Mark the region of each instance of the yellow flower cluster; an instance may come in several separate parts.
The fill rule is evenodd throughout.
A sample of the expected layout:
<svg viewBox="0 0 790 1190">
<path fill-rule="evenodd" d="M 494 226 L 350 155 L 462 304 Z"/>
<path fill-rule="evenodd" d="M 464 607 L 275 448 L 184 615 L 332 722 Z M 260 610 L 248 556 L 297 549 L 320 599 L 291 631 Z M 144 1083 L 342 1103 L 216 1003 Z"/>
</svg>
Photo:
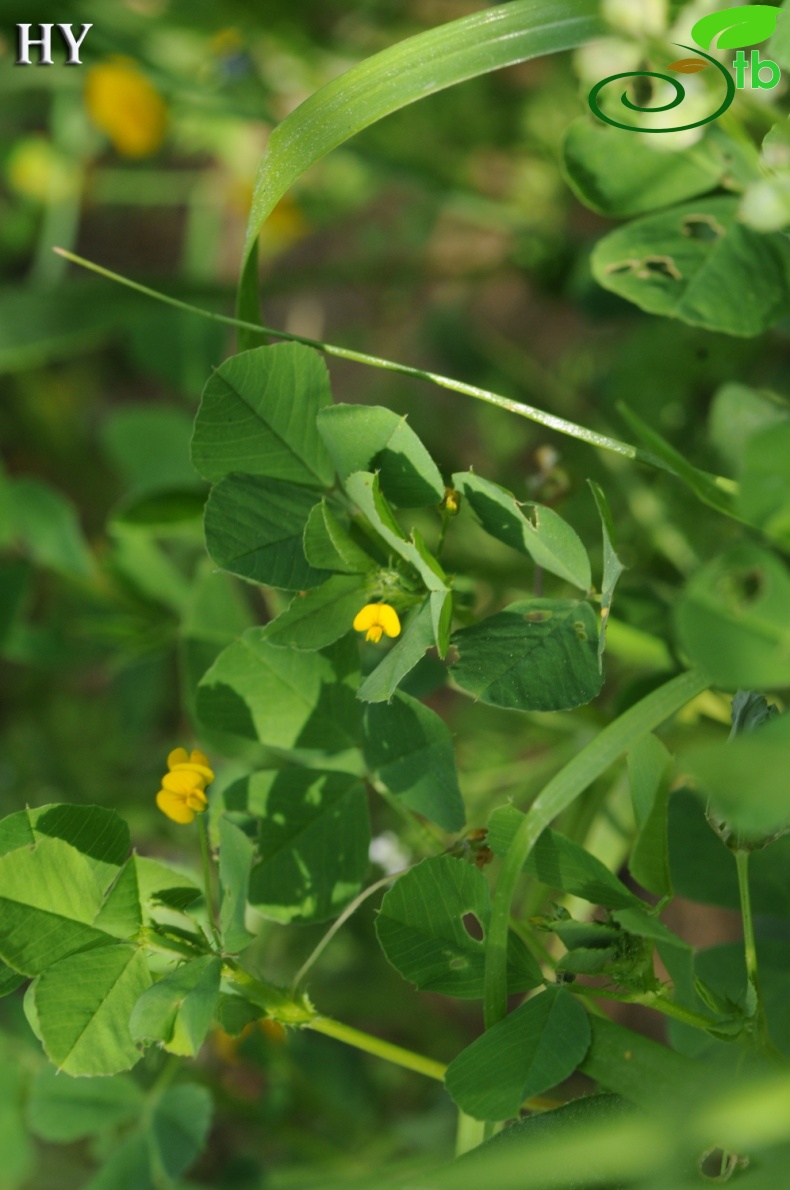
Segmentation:
<svg viewBox="0 0 790 1190">
<path fill-rule="evenodd" d="M 87 73 L 85 93 L 85 105 L 91 121 L 106 134 L 120 155 L 132 158 L 142 158 L 153 154 L 162 146 L 166 130 L 167 110 L 162 97 L 131 60 L 121 57 L 117 57 L 93 67 Z"/>
<path fill-rule="evenodd" d="M 384 633 L 391 638 L 397 637 L 401 631 L 401 624 L 397 613 L 394 608 L 385 603 L 367 604 L 354 618 L 353 627 L 356 631 L 366 633 L 365 640 L 378 643 Z"/>
<path fill-rule="evenodd" d="M 202 752 L 195 750 L 188 754 L 182 746 L 170 752 L 167 759 L 168 772 L 162 779 L 162 787 L 156 797 L 157 806 L 168 818 L 180 824 L 191 823 L 197 814 L 206 810 L 208 804 L 204 789 L 214 778 L 214 774 L 208 764 L 208 759 Z"/>
</svg>

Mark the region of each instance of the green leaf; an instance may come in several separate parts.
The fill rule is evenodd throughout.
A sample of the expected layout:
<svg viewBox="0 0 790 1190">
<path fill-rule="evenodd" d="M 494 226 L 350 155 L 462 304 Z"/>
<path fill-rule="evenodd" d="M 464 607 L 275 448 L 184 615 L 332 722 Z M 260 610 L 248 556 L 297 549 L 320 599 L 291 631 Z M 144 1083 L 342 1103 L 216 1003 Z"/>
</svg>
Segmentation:
<svg viewBox="0 0 790 1190">
<path fill-rule="evenodd" d="M 206 506 L 205 520 L 206 544 L 212 560 L 222 568 L 249 580 L 281 589 L 296 590 L 317 586 L 330 577 L 330 572 L 314 568 L 306 561 L 302 542 L 308 517 L 316 502 L 316 493 L 305 487 L 257 476 L 232 475 L 223 479 L 213 488 Z"/>
<path fill-rule="evenodd" d="M 767 47 L 767 53 L 769 58 L 776 61 L 781 67 L 790 68 L 790 26 L 788 22 L 787 15 L 790 8 L 786 0 L 784 0 L 781 9 L 782 20 L 778 21 L 777 27 Z"/>
<path fill-rule="evenodd" d="M 141 1056 L 129 1030 L 129 1019 L 135 1004 L 152 982 L 144 953 L 130 945 L 116 944 L 69 956 L 50 966 L 39 976 L 35 984 L 34 999 L 43 1046 L 50 1060 L 60 1069 L 74 1076 L 108 1075 L 132 1068 Z"/>
<path fill-rule="evenodd" d="M 746 446 L 753 435 L 769 427 L 782 425 L 790 420 L 790 407 L 774 394 L 759 391 L 735 382 L 723 385 L 714 396 L 710 413 L 710 437 L 723 458 L 734 467 L 740 469 Z"/>
<path fill-rule="evenodd" d="M 401 975 L 422 990 L 467 999 L 482 998 L 485 960 L 485 943 L 479 935 L 487 936 L 490 919 L 490 895 L 487 880 L 474 865 L 450 856 L 438 856 L 423 861 L 399 878 L 383 899 L 376 923 L 377 936 L 387 959 Z M 508 943 L 507 969 L 508 988 L 511 993 L 522 992 L 541 984 L 544 979 L 536 962 L 519 938 L 511 932 Z M 476 928 L 473 935 L 467 927 L 467 922 Z"/>
<path fill-rule="evenodd" d="M 255 246 L 262 226 L 281 197 L 308 167 L 358 132 L 400 108 L 461 81 L 536 56 L 571 48 L 604 31 L 595 3 L 584 0 L 556 0 L 548 7 L 539 0 L 516 0 L 434 28 L 375 54 L 324 86 L 301 105 L 273 131 L 259 167 L 247 230 L 244 268 L 240 292 L 241 317 L 256 317 L 258 288 Z"/>
<path fill-rule="evenodd" d="M 245 913 L 248 896 L 249 878 L 254 855 L 254 845 L 244 832 L 224 814 L 219 821 L 220 850 L 219 855 L 219 870 L 221 893 L 220 923 L 224 949 L 231 954 L 241 951 L 249 944 L 253 936 L 245 927 Z"/>
<path fill-rule="evenodd" d="M 364 574 L 375 568 L 375 562 L 356 543 L 340 522 L 325 498 L 311 510 L 305 529 L 303 544 L 305 555 L 309 563 L 316 568 L 351 574 Z"/>
<path fill-rule="evenodd" d="M 717 816 L 724 817 L 731 826 L 752 837 L 765 835 L 785 826 L 790 819 L 790 789 L 787 782 L 787 758 L 790 745 L 790 714 L 784 714 L 773 719 L 753 732 L 725 743 L 707 745 L 691 749 L 682 756 L 683 769 L 694 778 L 702 792 L 710 796 Z"/>
<path fill-rule="evenodd" d="M 200 1049 L 212 1020 L 218 1002 L 222 963 L 217 956 L 207 955 L 183 964 L 171 973 L 164 976 L 145 991 L 135 1003 L 129 1022 L 131 1036 L 138 1042 L 160 1042 L 168 1052 L 182 1056 L 194 1057 Z"/>
<path fill-rule="evenodd" d="M 382 660 L 360 685 L 357 696 L 363 702 L 378 703 L 390 700 L 398 686 L 436 642 L 431 603 L 427 598 L 406 620 L 400 637 L 395 645 L 391 647 Z"/>
<path fill-rule="evenodd" d="M 739 512 L 748 522 L 758 528 L 785 548 L 790 547 L 790 422 L 784 422 L 758 432 L 748 439 L 744 448 L 738 503 Z"/>
<path fill-rule="evenodd" d="M 672 886 L 670 874 L 667 818 L 672 759 L 668 751 L 656 736 L 648 734 L 636 743 L 628 752 L 628 770 L 632 802 L 637 828 L 637 835 L 631 854 L 629 868 L 635 880 L 650 892 L 660 897 L 672 896 Z"/>
<path fill-rule="evenodd" d="M 465 820 L 465 812 L 457 777 L 452 736 L 442 719 L 420 701 L 398 692 L 390 703 L 373 703 L 366 708 L 363 721 L 363 749 L 366 763 L 380 781 L 408 807 L 450 832 L 462 830 Z"/>
<path fill-rule="evenodd" d="M 650 914 L 644 905 L 638 905 L 616 910 L 612 914 L 612 918 L 628 933 L 655 942 L 685 950 L 691 949 L 690 945 L 683 940 L 662 923 L 658 918 Z"/>
<path fill-rule="evenodd" d="M 69 500 L 58 491 L 41 481 L 33 479 L 17 479 L 10 485 L 12 522 L 15 536 L 20 540 L 25 550 L 35 562 L 69 578 L 80 580 L 90 579 L 94 570 L 94 561 L 81 530 L 75 508 Z"/>
<path fill-rule="evenodd" d="M 334 477 L 333 465 L 317 431 L 315 415 L 332 401 L 328 370 L 319 353 L 299 343 L 284 343 L 245 351 L 226 360 L 212 376 L 204 389 L 192 442 L 192 457 L 195 467 L 212 482 L 234 472 L 318 488 L 330 487 Z"/>
<path fill-rule="evenodd" d="M 20 1055 L 0 1037 L 0 1152 L 2 1156 L 2 1169 L 0 1173 L 0 1185 L 3 1190 L 16 1190 L 23 1185 L 29 1186 L 34 1172 L 35 1158 L 32 1144 L 26 1129 L 22 1110 L 23 1098 L 27 1090 L 27 1078 Z"/>
<path fill-rule="evenodd" d="M 49 1065 L 37 1072 L 32 1082 L 26 1110 L 27 1123 L 33 1133 L 45 1141 L 66 1144 L 111 1131 L 136 1119 L 143 1110 L 145 1098 L 141 1088 L 130 1078 L 123 1075 L 97 1083 L 88 1080 L 65 1078 Z"/>
<path fill-rule="evenodd" d="M 192 419 L 183 408 L 146 403 L 120 405 L 109 413 L 101 428 L 102 444 L 111 464 L 123 480 L 125 487 L 137 493 L 194 487 L 200 480 L 189 458 L 189 442 L 192 431 Z"/>
<path fill-rule="evenodd" d="M 625 217 L 648 213 L 708 192 L 718 187 L 722 178 L 729 172 L 721 140 L 710 135 L 693 146 L 668 153 L 650 146 L 631 133 L 585 117 L 570 123 L 563 145 L 563 163 L 565 177 L 574 193 L 585 205 L 602 214 L 617 217 Z"/>
<path fill-rule="evenodd" d="M 293 599 L 287 610 L 264 627 L 263 638 L 272 645 L 303 651 L 316 651 L 331 645 L 352 630 L 354 617 L 368 601 L 369 590 L 360 575 L 336 575 L 312 590 L 298 593 Z"/>
<path fill-rule="evenodd" d="M 263 915 L 277 921 L 316 922 L 335 916 L 359 892 L 369 865 L 370 824 L 364 786 L 355 776 L 345 773 L 295 769 L 255 773 L 248 778 L 246 804 L 241 808 L 261 819 L 259 848 L 260 862 L 251 869 L 249 900 Z"/>
<path fill-rule="evenodd" d="M 591 1029 L 592 1041 L 587 1055 L 579 1069 L 607 1089 L 612 1090 L 639 1106 L 647 1108 L 673 1103 L 691 1105 L 698 1103 L 717 1077 L 716 1071 L 671 1050 L 666 1046 L 602 1017 L 590 1016 L 588 1022 Z"/>
<path fill-rule="evenodd" d="M 747 4 L 709 14 L 696 22 L 692 29 L 692 38 L 705 49 L 715 48 L 719 50 L 737 48 L 759 44 L 771 37 L 775 30 L 780 13 L 776 6 Z"/>
<path fill-rule="evenodd" d="M 752 545 L 742 544 L 732 547 L 699 570 L 689 581 L 676 609 L 676 626 L 681 646 L 695 662 L 707 671 L 713 682 L 727 689 L 771 689 L 790 686 L 790 622 L 786 613 L 790 599 L 790 577 L 784 565 L 775 555 Z"/>
<path fill-rule="evenodd" d="M 492 536 L 533 559 L 535 563 L 587 593 L 592 586 L 589 559 L 582 543 L 575 532 L 559 515 L 548 508 L 534 503 L 519 503 L 509 491 L 470 472 L 453 474 L 452 486 L 460 492 L 468 502 L 484 530 Z M 520 508 L 529 508 L 532 514 L 526 518 Z"/>
<path fill-rule="evenodd" d="M 490 704 L 511 709 L 541 711 L 570 709 L 590 702 L 600 691 L 603 680 L 599 667 L 597 643 L 599 628 L 596 615 L 588 603 L 565 600 L 532 599 L 518 602 L 472 627 L 455 632 L 453 642 L 460 656 L 451 668 L 454 679 L 461 688 Z"/>
<path fill-rule="evenodd" d="M 589 1019 L 583 1007 L 563 988 L 551 988 L 522 1005 L 488 1030 L 453 1060 L 448 1068 L 445 1081 L 448 1092 L 463 1111 L 477 1120 L 499 1120 L 517 1116 L 523 1102 L 552 1088 L 569 1076 L 583 1060 L 590 1046 L 591 1035 Z"/>
<path fill-rule="evenodd" d="M 84 806 L 56 803 L 17 812 L 0 821 L 0 855 L 19 847 L 38 842 L 42 838 L 59 838 L 93 861 L 92 866 L 98 875 L 107 874 L 125 862 L 130 850 L 130 835 L 128 826 L 116 812 L 99 806 Z"/>
<path fill-rule="evenodd" d="M 599 634 L 598 651 L 599 661 L 603 658 L 606 640 L 606 631 L 616 585 L 625 569 L 616 552 L 614 525 L 608 502 L 602 488 L 592 480 L 588 480 L 601 519 L 603 543 L 603 571 L 601 593 L 601 625 Z"/>
<path fill-rule="evenodd" d="M 355 472 L 377 471 L 382 493 L 397 507 L 413 508 L 439 504 L 444 497 L 445 486 L 440 472 L 416 433 L 408 425 L 405 416 L 400 416 L 386 407 L 338 404 L 321 411 L 318 417 L 318 428 L 342 482 Z"/>
<path fill-rule="evenodd" d="M 21 974 L 35 976 L 54 963 L 75 952 L 97 946 L 103 947 L 114 941 L 110 936 L 92 925 L 102 904 L 103 891 L 97 882 L 90 860 L 60 839 L 44 837 L 34 847 L 21 847 L 0 857 L 0 958 Z"/>
<path fill-rule="evenodd" d="M 706 818 L 704 807 L 699 798 L 685 791 L 679 791 L 671 796 L 669 806 L 669 832 L 672 881 L 677 894 L 691 900 L 735 910 L 740 908 L 737 874 L 734 855 L 715 834 Z M 750 886 L 754 912 L 763 916 L 790 918 L 790 887 L 786 879 L 790 856 L 790 835 L 775 841 L 770 847 L 752 852 L 749 867 Z"/>
<path fill-rule="evenodd" d="M 414 568 L 429 591 L 446 592 L 448 588 L 446 576 L 437 560 L 431 556 L 418 534 L 414 530 L 411 542 L 405 538 L 401 529 L 380 489 L 379 476 L 365 472 L 356 472 L 346 479 L 345 487 L 349 496 L 364 514 L 377 533 L 398 556 Z"/>
<path fill-rule="evenodd" d="M 206 1142 L 212 1115 L 211 1095 L 205 1087 L 190 1084 L 166 1088 L 161 1094 L 153 1097 L 139 1129 L 113 1150 L 106 1164 L 85 1186 L 83 1190 L 159 1190 L 176 1182 L 195 1161 Z"/>
<path fill-rule="evenodd" d="M 0 998 L 8 995 L 15 991 L 25 983 L 25 976 L 15 972 L 9 967 L 4 962 L 0 961 Z"/>
<path fill-rule="evenodd" d="M 201 720 L 213 729 L 252 739 L 275 748 L 327 749 L 337 751 L 353 746 L 360 734 L 361 709 L 354 695 L 358 677 L 358 650 L 354 642 L 322 652 L 300 653 L 276 647 L 265 640 L 263 628 L 252 628 L 222 652 L 202 680 L 198 689 L 197 708 Z"/>
<path fill-rule="evenodd" d="M 682 453 L 678 451 L 631 409 L 622 403 L 617 403 L 618 412 L 641 441 L 657 456 L 664 461 L 675 476 L 680 479 L 697 495 L 700 500 L 727 516 L 735 516 L 735 506 L 731 494 L 716 483 L 714 477 L 690 464 Z"/>
<path fill-rule="evenodd" d="M 737 221 L 738 199 L 719 196 L 639 219 L 607 235 L 596 247 L 591 260 L 595 279 L 604 287 L 651 313 L 677 318 L 688 324 L 737 336 L 755 336 L 784 318 L 790 309 L 790 244 L 784 234 L 758 234 Z"/>
<path fill-rule="evenodd" d="M 550 889 L 557 889 L 596 904 L 613 908 L 641 907 L 641 902 L 603 863 L 578 844 L 558 832 L 547 828 L 541 835 L 528 857 L 524 870 L 537 878 Z M 487 842 L 496 855 L 505 856 L 525 816 L 511 804 L 496 809 L 490 818 Z"/>
</svg>

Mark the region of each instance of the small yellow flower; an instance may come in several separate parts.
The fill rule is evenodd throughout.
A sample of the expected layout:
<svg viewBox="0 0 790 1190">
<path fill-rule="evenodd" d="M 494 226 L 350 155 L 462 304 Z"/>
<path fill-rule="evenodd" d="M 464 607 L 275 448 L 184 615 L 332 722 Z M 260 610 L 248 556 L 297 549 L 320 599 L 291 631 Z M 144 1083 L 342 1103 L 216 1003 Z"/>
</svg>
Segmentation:
<svg viewBox="0 0 790 1190">
<path fill-rule="evenodd" d="M 132 158 L 142 158 L 153 154 L 162 146 L 166 130 L 167 112 L 163 99 L 148 80 L 129 59 L 117 57 L 91 68 L 87 74 L 85 93 L 85 105 L 91 121 L 108 136 L 119 154 Z"/>
<path fill-rule="evenodd" d="M 447 514 L 452 516 L 457 515 L 460 510 L 460 504 L 461 498 L 460 493 L 451 487 L 446 487 L 445 494 L 441 507 Z"/>
<path fill-rule="evenodd" d="M 176 748 L 167 756 L 168 772 L 162 779 L 162 787 L 156 797 L 157 806 L 170 819 L 180 824 L 187 824 L 193 821 L 196 814 L 206 810 L 208 803 L 204 789 L 214 778 L 214 774 L 209 766 L 207 756 L 195 749 L 189 755 L 185 748 Z"/>
<path fill-rule="evenodd" d="M 399 636 L 401 630 L 401 626 L 397 611 L 386 603 L 367 604 L 354 618 L 353 627 L 357 632 L 366 632 L 366 641 L 380 642 L 383 633 L 392 638 Z"/>
</svg>

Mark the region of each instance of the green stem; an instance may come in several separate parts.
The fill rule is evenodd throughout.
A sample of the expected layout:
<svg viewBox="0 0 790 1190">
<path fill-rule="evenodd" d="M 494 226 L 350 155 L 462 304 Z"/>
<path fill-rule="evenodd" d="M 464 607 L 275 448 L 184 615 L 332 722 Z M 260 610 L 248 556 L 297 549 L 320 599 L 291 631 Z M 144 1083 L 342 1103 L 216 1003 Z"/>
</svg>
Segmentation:
<svg viewBox="0 0 790 1190">
<path fill-rule="evenodd" d="M 505 1017 L 507 1009 L 507 946 L 509 919 L 517 884 L 527 858 L 543 830 L 597 778 L 609 768 L 637 738 L 653 730 L 688 702 L 708 687 L 708 677 L 694 669 L 673 679 L 646 697 L 605 728 L 550 781 L 525 815 L 503 861 L 493 901 L 486 951 L 484 1013 L 486 1029 Z"/>
<path fill-rule="evenodd" d="M 442 388 L 486 402 L 557 432 L 646 465 L 679 478 L 675 470 L 663 460 L 649 451 L 596 432 L 534 407 L 508 398 L 502 395 L 432 372 L 378 357 L 209 311 L 157 291 L 113 272 L 61 248 L 53 248 L 57 254 L 77 265 L 165 304 L 259 336 L 302 343 L 329 355 L 433 383 Z M 731 485 L 731 481 L 714 476 L 712 481 L 723 486 Z"/>
<path fill-rule="evenodd" d="M 332 924 L 294 976 L 291 986 L 291 990 L 294 994 L 307 974 L 334 936 L 345 923 L 364 902 L 368 898 L 397 879 L 410 869 L 407 868 L 400 872 L 386 876 L 365 889 L 352 901 Z"/>
<path fill-rule="evenodd" d="M 633 993 L 617 993 L 610 990 L 577 985 L 572 989 L 575 994 L 595 1000 L 599 999 L 629 1004 L 635 1004 L 651 1008 L 665 1015 L 698 1029 L 708 1030 L 717 1023 L 711 1018 L 687 1009 L 676 1002 L 663 996 L 661 992 Z"/>
<path fill-rule="evenodd" d="M 215 943 L 218 949 L 222 948 L 221 936 L 217 925 L 214 908 L 211 872 L 211 862 L 209 849 L 208 834 L 206 823 L 202 813 L 197 815 L 199 837 L 201 849 L 204 890 L 207 913 Z"/>
<path fill-rule="evenodd" d="M 425 1076 L 443 1082 L 447 1066 L 433 1060 L 363 1032 L 355 1028 L 322 1016 L 317 1016 L 306 1024 L 307 1028 L 350 1045 L 358 1049 Z"/>
<path fill-rule="evenodd" d="M 476 1148 L 482 1143 L 485 1137 L 485 1122 L 477 1120 L 467 1115 L 459 1108 L 456 1136 L 455 1156 L 459 1157 Z"/>
<path fill-rule="evenodd" d="M 750 852 L 744 848 L 739 848 L 734 851 L 736 863 L 742 919 L 743 923 L 745 961 L 748 983 L 752 993 L 753 1007 L 752 1016 L 758 1043 L 763 1050 L 771 1045 L 768 1034 L 764 1004 L 760 985 L 755 933 L 749 881 L 749 864 Z"/>
</svg>

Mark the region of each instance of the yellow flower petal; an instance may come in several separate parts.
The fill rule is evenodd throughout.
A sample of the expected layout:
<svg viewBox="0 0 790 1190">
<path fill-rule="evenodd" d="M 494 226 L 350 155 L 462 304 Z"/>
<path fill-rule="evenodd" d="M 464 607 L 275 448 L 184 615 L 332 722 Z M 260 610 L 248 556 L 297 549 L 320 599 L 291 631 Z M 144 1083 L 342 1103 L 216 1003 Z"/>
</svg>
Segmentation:
<svg viewBox="0 0 790 1190">
<path fill-rule="evenodd" d="M 190 763 L 199 765 L 210 768 L 207 756 L 199 750 L 195 749 L 191 751 L 189 758 Z"/>
<path fill-rule="evenodd" d="M 176 765 L 187 763 L 189 759 L 186 749 L 182 747 L 178 747 L 170 752 L 167 758 L 168 769 L 172 769 Z"/>
<path fill-rule="evenodd" d="M 106 134 L 120 154 L 134 158 L 144 157 L 155 153 L 161 146 L 165 136 L 167 113 L 164 101 L 145 76 L 138 70 L 133 61 L 123 58 L 116 58 L 91 68 L 87 73 L 85 93 L 85 106 L 92 122 Z"/>
<path fill-rule="evenodd" d="M 202 790 L 206 787 L 204 777 L 184 769 L 176 769 L 163 776 L 161 783 L 163 789 L 178 795 L 186 796 L 196 789 Z"/>
<path fill-rule="evenodd" d="M 208 802 L 204 793 L 200 789 L 195 789 L 185 796 L 185 804 L 191 809 L 197 812 L 203 812 L 207 808 Z"/>
<path fill-rule="evenodd" d="M 173 821 L 180 824 L 189 824 L 195 819 L 195 811 L 187 805 L 182 797 L 163 788 L 156 796 L 157 805 L 162 812 Z"/>
<path fill-rule="evenodd" d="M 209 767 L 188 762 L 188 763 L 174 765 L 171 769 L 172 772 L 184 772 L 193 774 L 200 779 L 203 785 L 207 784 L 214 780 L 215 774 Z"/>
<path fill-rule="evenodd" d="M 401 631 L 401 624 L 397 613 L 394 608 L 385 603 L 366 604 L 354 618 L 353 627 L 356 631 L 367 633 L 366 639 L 376 642 L 380 640 L 383 633 L 390 637 L 397 637 Z"/>
</svg>

